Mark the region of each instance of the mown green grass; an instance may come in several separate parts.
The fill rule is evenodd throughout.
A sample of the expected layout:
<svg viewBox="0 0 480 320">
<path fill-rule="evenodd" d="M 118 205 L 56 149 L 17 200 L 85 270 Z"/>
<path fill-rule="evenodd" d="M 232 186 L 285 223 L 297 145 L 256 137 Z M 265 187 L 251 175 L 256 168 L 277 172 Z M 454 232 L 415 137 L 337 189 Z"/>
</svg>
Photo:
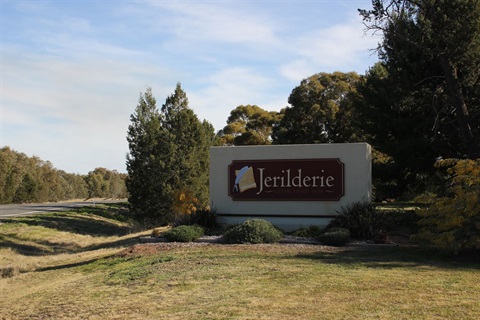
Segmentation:
<svg viewBox="0 0 480 320">
<path fill-rule="evenodd" d="M 73 237 L 69 240 L 80 247 L 74 248 L 68 258 L 60 259 L 65 254 L 47 254 L 35 258 L 56 259 L 30 271 L 0 279 L 0 318 L 13 319 L 476 319 L 480 318 L 480 264 L 477 257 L 454 257 L 412 246 L 405 247 L 383 246 L 354 246 L 339 248 L 310 245 L 294 245 L 276 244 L 260 245 L 184 244 L 169 243 L 133 245 L 133 241 L 112 248 L 111 243 L 122 239 L 121 231 L 126 225 L 118 224 L 120 234 L 108 235 L 87 235 L 47 228 L 54 234 Z M 44 229 L 41 236 L 34 231 L 38 226 L 17 221 L 9 226 L 0 225 L 0 234 L 18 233 L 15 228 L 23 228 L 21 234 L 29 230 L 32 243 L 50 235 Z M 99 215 L 83 215 L 96 223 Z M 85 243 L 85 236 L 95 240 L 95 245 Z M 17 258 L 21 258 L 23 253 L 16 252 Z M 101 220 L 117 224 L 115 220 Z"/>
</svg>

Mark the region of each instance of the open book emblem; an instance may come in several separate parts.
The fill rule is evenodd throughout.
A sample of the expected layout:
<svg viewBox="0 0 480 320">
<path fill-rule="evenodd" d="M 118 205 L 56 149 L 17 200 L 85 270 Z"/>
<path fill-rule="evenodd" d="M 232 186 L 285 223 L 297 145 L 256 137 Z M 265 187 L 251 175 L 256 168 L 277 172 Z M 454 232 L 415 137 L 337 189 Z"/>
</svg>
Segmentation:
<svg viewBox="0 0 480 320">
<path fill-rule="evenodd" d="M 253 169 L 253 167 L 249 166 L 245 166 L 239 170 L 236 170 L 235 173 L 236 176 L 235 183 L 233 190 L 235 192 L 240 192 L 242 193 L 247 190 L 258 187 L 257 186 L 255 180 Z"/>
</svg>

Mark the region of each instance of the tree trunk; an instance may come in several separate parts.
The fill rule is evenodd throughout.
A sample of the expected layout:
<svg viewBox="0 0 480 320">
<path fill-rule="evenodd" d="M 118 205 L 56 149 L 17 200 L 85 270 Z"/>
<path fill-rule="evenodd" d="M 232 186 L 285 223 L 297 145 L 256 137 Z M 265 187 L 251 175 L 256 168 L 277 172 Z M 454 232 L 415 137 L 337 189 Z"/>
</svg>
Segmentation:
<svg viewBox="0 0 480 320">
<path fill-rule="evenodd" d="M 445 53 L 440 56 L 440 61 L 446 81 L 455 110 L 456 117 L 465 147 L 468 158 L 475 159 L 480 157 L 479 146 L 471 128 L 469 112 L 464 99 L 460 82 L 458 78 L 456 69 Z"/>
</svg>

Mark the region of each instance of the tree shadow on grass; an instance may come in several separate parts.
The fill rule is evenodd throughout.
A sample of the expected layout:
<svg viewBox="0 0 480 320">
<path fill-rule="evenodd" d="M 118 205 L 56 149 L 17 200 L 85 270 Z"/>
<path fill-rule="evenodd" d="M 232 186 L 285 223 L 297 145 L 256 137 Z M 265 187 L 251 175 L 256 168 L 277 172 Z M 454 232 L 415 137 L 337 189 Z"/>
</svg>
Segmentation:
<svg viewBox="0 0 480 320">
<path fill-rule="evenodd" d="M 128 234 L 131 230 L 131 228 L 126 226 L 121 226 L 115 223 L 99 219 L 94 219 L 86 215 L 66 213 L 45 214 L 14 219 L 10 219 L 2 221 L 4 224 L 13 223 L 21 223 L 33 226 L 41 226 L 47 228 L 65 232 L 69 232 L 83 235 L 98 236 L 120 236 Z"/>
<path fill-rule="evenodd" d="M 21 255 L 26 256 L 40 256 L 77 253 L 102 249 L 122 248 L 130 246 L 138 242 L 138 235 L 133 235 L 108 242 L 104 242 L 83 247 L 74 242 L 58 242 L 46 240 L 26 240 L 15 235 L 0 235 L 0 248 L 8 248 Z"/>
<path fill-rule="evenodd" d="M 83 261 L 54 266 L 45 267 L 39 268 L 34 271 L 39 272 L 55 270 L 59 270 L 73 268 L 81 266 L 89 265 L 89 264 L 97 262 L 99 260 L 107 258 L 108 257 L 98 257 L 96 258 L 95 258 Z"/>
<path fill-rule="evenodd" d="M 0 235 L 0 248 L 8 248 L 22 255 L 29 256 L 41 256 L 51 253 L 47 250 L 46 250 L 36 243 L 24 243 L 23 241 L 19 241 L 18 237 L 12 236 Z"/>
<path fill-rule="evenodd" d="M 90 214 L 100 216 L 109 219 L 121 222 L 126 222 L 131 221 L 131 217 L 129 214 L 128 203 L 112 203 L 108 204 L 103 204 L 96 206 L 86 206 L 72 209 L 68 211 L 75 212 L 81 214 Z"/>
<path fill-rule="evenodd" d="M 72 253 L 84 251 L 118 247 L 134 243 L 137 237 L 135 236 L 125 238 L 126 235 L 130 234 L 133 230 L 132 224 L 127 225 L 118 223 L 118 221 L 124 218 L 114 219 L 120 217 L 127 217 L 128 211 L 124 204 L 109 204 L 108 206 L 88 207 L 77 208 L 72 211 L 43 214 L 2 220 L 2 224 L 6 225 L 11 224 L 14 226 L 5 230 L 12 230 L 5 233 L 0 232 L 0 248 L 9 248 L 21 255 L 30 256 L 41 256 L 68 253 Z M 123 237 L 120 240 L 114 239 L 110 242 L 91 245 L 87 247 L 83 247 L 73 240 L 55 241 L 55 231 L 64 232 L 95 237 Z M 33 229 L 25 228 L 17 229 L 14 225 L 19 224 L 29 226 L 38 226 L 53 230 L 47 239 L 43 236 L 43 232 L 38 233 Z M 69 237 L 61 237 L 65 240 Z M 20 229 L 23 233 L 19 235 Z"/>
<path fill-rule="evenodd" d="M 446 269 L 480 269 L 480 256 L 478 251 L 456 256 L 435 249 L 416 246 L 366 246 L 352 246 L 346 247 L 333 251 L 321 251 L 316 253 L 296 255 L 296 258 L 300 258 L 320 261 L 324 263 L 348 266 L 353 266 L 357 265 L 372 268 L 387 269 L 415 267 L 434 267 Z"/>
</svg>

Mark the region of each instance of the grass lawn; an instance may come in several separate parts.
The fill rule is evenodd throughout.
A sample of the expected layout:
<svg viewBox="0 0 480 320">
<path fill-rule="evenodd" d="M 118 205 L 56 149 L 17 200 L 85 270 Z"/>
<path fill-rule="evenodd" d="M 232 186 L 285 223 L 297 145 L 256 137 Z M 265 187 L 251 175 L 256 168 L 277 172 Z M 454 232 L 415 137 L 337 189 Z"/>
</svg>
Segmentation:
<svg viewBox="0 0 480 320">
<path fill-rule="evenodd" d="M 201 243 L 185 244 L 171 243 L 137 244 L 137 237 L 143 233 L 132 233 L 128 223 L 116 220 L 117 206 L 107 206 L 96 211 L 88 209 L 36 217 L 11 219 L 0 224 L 0 266 L 3 276 L 0 280 L 0 319 L 480 319 L 480 263 L 476 258 L 462 259 L 443 255 L 412 246 L 349 246 L 341 248 L 302 244 L 228 245 Z"/>
</svg>

